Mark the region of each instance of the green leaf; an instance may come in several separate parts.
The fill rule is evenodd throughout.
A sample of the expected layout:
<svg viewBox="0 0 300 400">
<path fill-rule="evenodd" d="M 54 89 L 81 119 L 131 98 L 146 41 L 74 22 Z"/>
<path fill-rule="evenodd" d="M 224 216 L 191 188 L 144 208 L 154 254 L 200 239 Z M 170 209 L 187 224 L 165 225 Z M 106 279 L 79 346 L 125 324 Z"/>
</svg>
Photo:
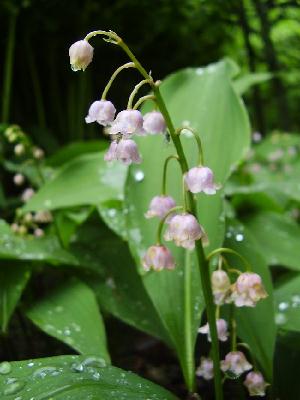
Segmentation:
<svg viewBox="0 0 300 400">
<path fill-rule="evenodd" d="M 0 269 L 0 320 L 1 328 L 2 332 L 6 332 L 10 318 L 16 307 L 24 289 L 29 279 L 30 275 L 30 268 L 28 265 L 10 261 L 1 262 Z"/>
<path fill-rule="evenodd" d="M 250 73 L 238 78 L 233 81 L 233 85 L 238 94 L 242 95 L 249 90 L 252 86 L 260 84 L 272 79 L 273 75 L 271 73 L 267 72 L 262 72 L 264 73 Z"/>
<path fill-rule="evenodd" d="M 51 210 L 59 208 L 86 205 L 95 205 L 113 199 L 121 198 L 123 194 L 123 189 L 127 168 L 119 163 L 113 164 L 106 163 L 103 159 L 104 154 L 100 152 L 93 154 L 86 154 L 75 158 L 58 170 L 53 179 L 46 183 L 28 202 L 23 209 L 24 212 L 31 211 L 45 210 L 46 209 Z"/>
<path fill-rule="evenodd" d="M 269 270 L 257 247 L 256 241 L 249 231 L 239 222 L 235 220 L 229 220 L 227 229 L 227 238 L 225 246 L 233 249 L 243 256 L 250 264 L 253 271 L 257 273 L 261 276 L 268 295 L 266 299 L 259 301 L 257 305 L 253 308 L 247 307 L 235 308 L 235 314 L 237 322 L 237 329 L 238 335 L 243 341 L 249 345 L 253 356 L 258 360 L 268 380 L 272 380 L 273 359 L 276 334 L 276 330 L 274 312 L 273 287 Z M 244 270 L 244 264 L 236 257 L 227 257 L 234 267 L 239 269 Z"/>
<path fill-rule="evenodd" d="M 277 287 L 275 291 L 276 313 L 276 321 L 280 329 L 290 331 L 300 332 L 300 274 L 291 274 L 290 277 Z"/>
<path fill-rule="evenodd" d="M 269 212 L 262 212 L 252 216 L 247 220 L 246 225 L 256 239 L 258 249 L 268 265 L 282 265 L 294 270 L 300 271 L 300 249 L 299 245 L 300 231 L 299 225 L 289 217 L 281 214 Z"/>
<path fill-rule="evenodd" d="M 97 208 L 100 215 L 103 220 L 106 224 L 111 230 L 122 238 L 122 239 L 127 240 L 126 214 L 124 207 L 124 202 L 121 200 L 112 200 L 102 203 Z"/>
<path fill-rule="evenodd" d="M 204 68 L 182 70 L 168 77 L 162 84 L 162 93 L 176 127 L 188 125 L 197 130 L 201 136 L 204 152 L 205 164 L 213 169 L 217 182 L 224 184 L 232 169 L 244 155 L 248 148 L 250 135 L 248 118 L 241 100 L 232 88 L 229 76 L 232 72 L 227 63 L 223 61 Z M 172 340 L 171 345 L 175 347 L 184 369 L 190 364 L 192 348 L 194 344 L 203 306 L 199 272 L 194 260 L 181 249 L 170 246 L 177 262 L 176 270 L 145 274 L 143 279 L 149 294 Z M 148 246 L 154 244 L 158 220 L 145 220 L 144 215 L 152 198 L 161 192 L 162 169 L 165 157 L 176 152 L 172 144 L 167 145 L 162 136 L 150 136 L 137 139 L 143 159 L 141 166 L 131 166 L 127 183 L 126 207 L 128 211 L 128 228 L 129 242 L 137 264 L 142 265 L 140 260 Z M 224 238 L 224 225 L 222 195 L 219 191 L 215 196 L 197 195 L 201 221 L 207 232 L 212 248 L 219 247 Z M 179 167 L 173 160 L 168 172 L 168 192 L 181 203 L 182 180 Z M 183 133 L 182 140 L 190 166 L 196 165 L 197 150 L 193 136 Z M 185 298 L 186 288 L 191 285 L 190 298 Z"/>
<path fill-rule="evenodd" d="M 82 354 L 94 354 L 101 357 L 109 363 L 110 359 L 106 345 L 106 338 L 104 324 L 93 291 L 82 282 L 75 280 L 71 280 L 61 285 L 43 299 L 34 303 L 30 309 L 26 312 L 27 316 L 42 330 L 50 335 L 55 337 L 67 344 Z"/>
<path fill-rule="evenodd" d="M 163 388 L 134 374 L 115 367 L 105 367 L 101 361 L 97 357 L 69 356 L 60 356 L 56 357 L 12 362 L 7 366 L 8 374 L 0 376 L 0 389 L 1 395 L 10 398 L 20 398 L 27 400 L 33 398 L 36 400 L 81 400 L 85 399 L 94 400 L 139 400 L 143 399 L 156 400 L 176 400 L 175 396 Z"/>
<path fill-rule="evenodd" d="M 67 162 L 69 162 L 75 158 L 85 153 L 98 153 L 102 151 L 107 148 L 109 142 L 102 140 L 103 141 L 97 140 L 90 141 L 84 141 L 73 142 L 67 145 L 60 149 L 53 155 L 47 159 L 47 165 L 49 165 L 56 168 L 61 166 Z"/>
<path fill-rule="evenodd" d="M 95 277 L 87 278 L 87 282 L 91 285 L 100 303 L 101 307 L 116 317 L 138 329 L 146 332 L 168 342 L 168 337 L 161 323 L 157 313 L 144 287 L 142 280 L 135 267 L 133 259 L 128 249 L 128 245 L 97 220 L 91 220 L 79 228 L 76 235 L 77 239 L 72 245 L 71 249 L 77 257 L 81 253 L 89 256 L 90 263 L 97 263 L 98 270 L 100 277 Z"/>
</svg>

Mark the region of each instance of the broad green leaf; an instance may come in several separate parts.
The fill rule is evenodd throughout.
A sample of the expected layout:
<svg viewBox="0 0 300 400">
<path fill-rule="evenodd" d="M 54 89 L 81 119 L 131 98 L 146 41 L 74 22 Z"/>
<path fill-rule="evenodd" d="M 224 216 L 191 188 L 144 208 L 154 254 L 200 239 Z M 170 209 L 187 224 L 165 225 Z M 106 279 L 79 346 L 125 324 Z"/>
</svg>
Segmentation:
<svg viewBox="0 0 300 400">
<path fill-rule="evenodd" d="M 88 286 L 81 282 L 76 280 L 72 280 L 63 284 L 39 301 L 36 301 L 26 313 L 27 315 L 40 329 L 64 342 L 82 354 L 94 354 L 103 358 L 105 362 L 109 362 L 110 358 L 107 350 L 105 330 L 103 322 L 94 293 Z"/>
<path fill-rule="evenodd" d="M 56 237 L 52 236 L 48 236 L 40 238 L 31 237 L 25 238 L 15 235 L 8 224 L 4 221 L 0 219 L 0 258 L 7 259 L 42 261 L 46 261 L 55 265 L 59 264 L 76 265 L 80 264 L 78 260 L 70 253 L 61 247 Z"/>
<path fill-rule="evenodd" d="M 257 247 L 268 265 L 282 265 L 294 270 L 300 271 L 300 249 L 299 245 L 300 235 L 300 228 L 297 223 L 287 216 L 281 214 L 269 212 L 262 212 L 255 215 L 253 215 L 246 221 L 246 225 L 256 239 L 257 243 Z"/>
<path fill-rule="evenodd" d="M 237 329 L 238 335 L 243 341 L 249 345 L 253 356 L 258 360 L 268 380 L 272 380 L 273 357 L 275 344 L 276 332 L 274 312 L 273 287 L 269 270 L 257 247 L 256 241 L 249 231 L 239 222 L 235 220 L 228 220 L 226 247 L 233 249 L 243 256 L 250 264 L 253 271 L 257 273 L 261 276 L 268 295 L 266 299 L 261 300 L 254 308 L 247 307 L 235 308 L 235 314 L 237 321 Z M 236 257 L 228 257 L 233 267 L 244 270 L 242 262 Z"/>
<path fill-rule="evenodd" d="M 87 154 L 75 158 L 58 170 L 54 177 L 39 190 L 23 208 L 24 212 L 31 211 L 45 210 L 46 209 L 51 210 L 59 208 L 87 205 L 95 205 L 113 199 L 121 198 L 123 194 L 123 189 L 127 168 L 119 163 L 113 164 L 106 163 L 103 159 L 103 152 Z"/>
<path fill-rule="evenodd" d="M 290 279 L 285 280 L 285 282 L 276 287 L 275 293 L 276 309 L 276 321 L 280 329 L 290 331 L 300 332 L 300 274 L 291 274 Z"/>
<path fill-rule="evenodd" d="M 101 276 L 97 278 L 93 276 L 87 280 L 94 290 L 102 308 L 116 317 L 133 326 L 138 329 L 160 338 L 168 343 L 168 337 L 161 323 L 157 313 L 145 289 L 141 278 L 136 269 L 134 261 L 128 249 L 128 245 L 97 220 L 92 220 L 80 227 L 76 234 L 77 238 L 72 245 L 71 249 L 77 257 L 81 254 L 89 255 L 91 263 L 97 262 L 98 270 Z"/>
<path fill-rule="evenodd" d="M 10 318 L 13 313 L 16 306 L 29 279 L 30 275 L 30 268 L 28 265 L 15 262 L 11 261 L 2 261 L 0 267 L 0 317 L 1 331 L 6 332 Z"/>
<path fill-rule="evenodd" d="M 6 368 L 7 374 L 0 375 L 0 389 L 1 397 L 6 398 L 27 400 L 31 399 L 38 400 L 130 400 L 176 400 L 175 396 L 163 388 L 134 374 L 115 367 L 107 367 L 103 365 L 103 361 L 94 356 L 61 356 L 55 357 L 13 362 L 6 364 Z"/>
<path fill-rule="evenodd" d="M 252 86 L 260 84 L 265 82 L 271 79 L 273 75 L 272 74 L 268 72 L 263 72 L 265 73 L 250 73 L 238 78 L 233 81 L 233 85 L 236 91 L 241 95 L 242 95 L 249 90 Z"/>
<path fill-rule="evenodd" d="M 101 217 L 106 224 L 109 228 L 123 239 L 127 240 L 126 214 L 126 210 L 124 208 L 124 202 L 121 200 L 110 200 L 98 206 L 98 211 Z"/>
<path fill-rule="evenodd" d="M 232 88 L 229 76 L 232 72 L 227 63 L 223 61 L 204 68 L 182 70 L 168 77 L 162 84 L 162 93 L 176 127 L 190 126 L 199 132 L 203 144 L 205 164 L 213 169 L 217 182 L 224 184 L 234 166 L 244 156 L 249 144 L 249 124 L 246 112 L 241 100 Z M 177 266 L 175 271 L 167 271 L 146 274 L 143 279 L 149 294 L 175 346 L 184 369 L 191 358 L 190 354 L 194 344 L 203 306 L 198 267 L 194 263 L 193 258 L 180 249 L 170 246 L 176 258 Z M 127 184 L 126 207 L 128 211 L 128 228 L 129 242 L 137 264 L 141 265 L 141 259 L 147 247 L 154 243 L 156 239 L 157 220 L 145 220 L 144 215 L 152 198 L 161 192 L 162 170 L 164 161 L 167 156 L 175 153 L 173 145 L 167 144 L 162 136 L 148 136 L 137 139 L 143 159 L 142 165 L 130 167 Z M 224 234 L 224 220 L 222 206 L 222 191 L 214 196 L 197 195 L 200 220 L 208 234 L 211 248 L 217 247 L 222 243 Z M 181 203 L 182 181 L 178 165 L 173 160 L 168 172 L 168 193 Z M 193 137 L 187 133 L 181 137 L 190 166 L 196 165 L 197 149 Z M 191 284 L 191 290 L 187 289 Z"/>
</svg>

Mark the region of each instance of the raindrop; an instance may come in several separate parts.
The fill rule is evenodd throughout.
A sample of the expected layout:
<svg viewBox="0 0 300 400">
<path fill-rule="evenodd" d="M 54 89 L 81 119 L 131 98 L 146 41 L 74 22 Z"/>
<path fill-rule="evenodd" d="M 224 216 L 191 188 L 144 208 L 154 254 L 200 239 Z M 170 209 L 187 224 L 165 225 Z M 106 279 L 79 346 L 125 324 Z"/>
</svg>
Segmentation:
<svg viewBox="0 0 300 400">
<path fill-rule="evenodd" d="M 196 71 L 195 71 L 197 75 L 202 75 L 204 72 L 203 68 L 196 68 Z"/>
<path fill-rule="evenodd" d="M 11 372 L 11 366 L 9 362 L 5 361 L 0 363 L 0 374 L 5 375 Z"/>
<path fill-rule="evenodd" d="M 144 180 L 144 172 L 141 170 L 137 170 L 134 174 L 135 181 L 140 182 Z"/>
<path fill-rule="evenodd" d="M 25 387 L 25 382 L 15 379 L 17 378 L 13 378 L 9 380 L 8 380 L 6 384 L 7 386 L 4 390 L 4 395 L 10 395 L 18 393 L 21 390 Z"/>
<path fill-rule="evenodd" d="M 115 210 L 117 209 L 112 209 L 114 208 L 110 209 L 109 209 L 107 213 L 108 215 L 108 216 L 112 217 L 116 216 L 117 211 Z"/>
<path fill-rule="evenodd" d="M 56 306 L 55 309 L 56 312 L 61 312 L 65 309 L 61 306 Z"/>
<path fill-rule="evenodd" d="M 63 334 L 66 336 L 70 336 L 71 334 L 71 332 L 69 328 L 65 328 Z"/>
<path fill-rule="evenodd" d="M 289 303 L 287 302 L 281 302 L 278 307 L 280 311 L 284 311 L 288 309 L 289 307 Z"/>
<path fill-rule="evenodd" d="M 33 374 L 33 378 L 43 378 L 47 376 L 47 374 L 52 374 L 57 371 L 56 367 L 49 366 L 45 366 L 45 367 L 40 368 L 36 370 Z"/>
<path fill-rule="evenodd" d="M 283 313 L 279 313 L 275 315 L 275 323 L 278 325 L 282 325 L 286 323 L 287 321 L 287 317 Z"/>
<path fill-rule="evenodd" d="M 89 357 L 82 361 L 82 363 L 85 367 L 86 366 L 100 367 L 101 368 L 106 366 L 106 363 L 104 359 L 99 357 Z"/>
<path fill-rule="evenodd" d="M 50 208 L 52 204 L 52 200 L 48 199 L 44 201 L 44 206 L 48 208 Z"/>
<path fill-rule="evenodd" d="M 243 234 L 237 234 L 235 237 L 236 241 L 240 242 L 243 241 L 244 237 Z"/>
</svg>

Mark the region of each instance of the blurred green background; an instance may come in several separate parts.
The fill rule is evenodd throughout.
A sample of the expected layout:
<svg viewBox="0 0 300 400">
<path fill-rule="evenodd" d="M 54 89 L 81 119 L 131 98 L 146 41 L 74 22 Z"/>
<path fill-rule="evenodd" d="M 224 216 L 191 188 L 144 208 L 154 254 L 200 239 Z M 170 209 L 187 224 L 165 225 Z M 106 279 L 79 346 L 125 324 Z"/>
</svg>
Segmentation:
<svg viewBox="0 0 300 400">
<path fill-rule="evenodd" d="M 272 79 L 252 88 L 245 97 L 250 114 L 253 129 L 265 133 L 274 129 L 289 131 L 299 131 L 300 117 L 298 106 L 300 99 L 299 79 L 300 75 L 300 4 L 298 0 L 117 0 L 88 0 L 84 1 L 48 0 L 0 0 L 1 92 L 2 122 L 19 123 L 49 155 L 60 145 L 74 140 L 98 137 L 99 127 L 85 125 L 84 118 L 90 103 L 100 96 L 103 87 L 116 67 L 127 60 L 120 49 L 105 45 L 99 40 L 91 41 L 95 48 L 94 61 L 84 74 L 80 73 L 74 74 L 69 67 L 68 48 L 75 41 L 84 37 L 87 32 L 96 29 L 115 30 L 129 45 L 158 80 L 174 71 L 185 66 L 202 66 L 226 56 L 233 58 L 241 67 L 242 73 L 251 72 L 272 73 Z M 111 97 L 118 107 L 124 107 L 129 91 L 139 78 L 130 70 L 124 74 L 112 88 Z"/>
</svg>

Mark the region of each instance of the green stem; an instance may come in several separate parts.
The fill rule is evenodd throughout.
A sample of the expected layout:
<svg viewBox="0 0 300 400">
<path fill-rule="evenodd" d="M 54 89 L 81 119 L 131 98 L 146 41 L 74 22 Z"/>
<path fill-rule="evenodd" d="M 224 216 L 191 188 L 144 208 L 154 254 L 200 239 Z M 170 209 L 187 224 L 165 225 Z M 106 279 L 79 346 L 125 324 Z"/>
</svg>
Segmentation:
<svg viewBox="0 0 300 400">
<path fill-rule="evenodd" d="M 7 45 L 6 47 L 5 62 L 3 80 L 3 86 L 2 107 L 2 111 L 1 116 L 4 123 L 9 121 L 10 108 L 10 104 L 12 84 L 12 78 L 14 59 L 15 38 L 16 30 L 16 26 L 17 12 L 13 12 L 10 17 L 9 26 Z"/>
<path fill-rule="evenodd" d="M 186 375 L 185 379 L 189 388 L 195 388 L 195 369 L 194 352 L 192 336 L 193 327 L 192 326 L 192 310 L 193 310 L 191 294 L 192 274 L 191 251 L 185 251 L 185 256 L 184 279 L 184 324 L 185 346 L 186 366 L 185 364 L 186 371 Z"/>
<path fill-rule="evenodd" d="M 231 351 L 236 351 L 237 349 L 237 337 L 236 326 L 236 322 L 233 316 L 231 319 Z"/>
<path fill-rule="evenodd" d="M 162 190 L 162 195 L 166 195 L 166 191 L 167 173 L 167 168 L 170 160 L 174 159 L 178 161 L 179 161 L 178 156 L 176 155 L 171 155 L 167 157 L 164 163 L 163 170 Z"/>
<path fill-rule="evenodd" d="M 172 208 L 171 208 L 161 220 L 160 220 L 157 231 L 157 245 L 161 245 L 161 236 L 163 227 L 166 220 L 170 215 L 176 211 L 181 210 L 184 208 L 181 206 L 177 206 Z"/>
<path fill-rule="evenodd" d="M 150 83 L 149 79 L 144 79 L 146 80 L 143 80 L 136 85 L 130 95 L 127 106 L 127 109 L 132 109 L 133 101 L 140 88 L 146 84 L 148 84 Z"/>
<path fill-rule="evenodd" d="M 135 66 L 133 62 L 129 62 L 129 63 L 124 64 L 115 70 L 115 71 L 112 75 L 109 81 L 105 87 L 101 97 L 101 100 L 105 100 L 108 92 L 111 86 L 115 79 L 122 70 L 129 68 L 135 68 Z"/>
<path fill-rule="evenodd" d="M 251 265 L 249 263 L 244 257 L 234 250 L 229 248 L 218 248 L 211 252 L 207 257 L 208 262 L 212 257 L 213 257 L 218 254 L 223 253 L 227 253 L 232 254 L 238 257 L 243 262 L 245 266 L 247 271 L 252 271 Z"/>
<path fill-rule="evenodd" d="M 200 137 L 194 129 L 190 127 L 184 127 L 177 129 L 176 132 L 179 136 L 183 130 L 187 130 L 192 133 L 194 138 L 195 138 L 198 148 L 198 165 L 200 166 L 204 165 L 204 159 L 203 148 L 202 143 Z"/>
<path fill-rule="evenodd" d="M 155 96 L 153 95 L 146 95 L 142 97 L 135 103 L 135 104 L 133 108 L 135 110 L 139 108 L 141 104 L 148 100 L 152 100 L 156 105 L 155 100 Z"/>
<path fill-rule="evenodd" d="M 220 365 L 219 346 L 215 316 L 215 306 L 213 301 L 213 297 L 210 279 L 210 274 L 207 260 L 200 240 L 196 241 L 196 253 L 201 279 L 202 288 L 206 306 L 206 311 L 211 335 L 212 345 L 212 355 L 214 367 L 214 376 L 215 400 L 223 400 L 223 395 Z M 143 77 L 150 80 L 153 92 L 155 96 L 158 107 L 160 111 L 163 115 L 178 156 L 181 168 L 182 174 L 188 172 L 188 165 L 180 139 L 179 135 L 177 135 L 169 113 L 160 92 L 159 85 L 154 82 L 152 77 L 147 72 L 128 47 L 119 36 L 112 32 L 96 31 L 86 35 L 86 40 L 98 34 L 106 35 L 113 43 L 119 45 L 129 57 Z M 187 192 L 189 203 L 189 207 L 193 215 L 197 216 L 197 210 L 196 203 L 191 192 Z M 185 377 L 186 384 L 189 390 L 193 392 L 194 386 L 190 384 L 194 380 L 194 371 L 189 371 L 193 376 Z"/>
</svg>

